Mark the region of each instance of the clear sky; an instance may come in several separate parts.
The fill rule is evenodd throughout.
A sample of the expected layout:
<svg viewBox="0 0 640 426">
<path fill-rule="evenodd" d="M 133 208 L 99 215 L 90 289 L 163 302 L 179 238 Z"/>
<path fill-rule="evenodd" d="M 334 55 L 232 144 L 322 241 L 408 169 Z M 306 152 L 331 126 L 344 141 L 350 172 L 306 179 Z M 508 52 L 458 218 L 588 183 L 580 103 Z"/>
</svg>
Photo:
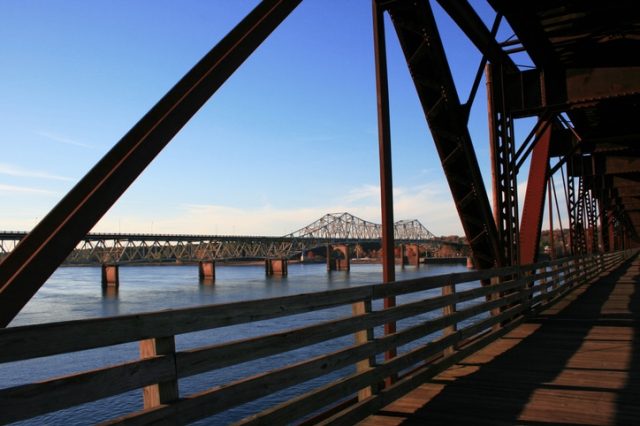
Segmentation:
<svg viewBox="0 0 640 426">
<path fill-rule="evenodd" d="M 305 0 L 192 119 L 95 227 L 95 231 L 128 232 L 282 235 L 306 225 L 326 213 L 347 211 L 368 221 L 380 221 L 377 125 L 370 0 Z M 259 2 L 246 0 L 1 0 L 0 9 L 0 230 L 30 230 L 91 167 L 223 36 Z M 417 218 L 436 235 L 463 234 L 423 113 L 392 27 L 387 20 L 392 131 L 395 220 Z M 466 98 L 481 56 L 435 3 L 434 6 L 462 100 Z M 485 181 L 490 177 L 484 81 L 472 113 L 470 128 Z M 489 26 L 495 14 L 484 2 L 473 3 Z M 501 34 L 502 39 L 509 37 L 508 27 Z"/>
</svg>

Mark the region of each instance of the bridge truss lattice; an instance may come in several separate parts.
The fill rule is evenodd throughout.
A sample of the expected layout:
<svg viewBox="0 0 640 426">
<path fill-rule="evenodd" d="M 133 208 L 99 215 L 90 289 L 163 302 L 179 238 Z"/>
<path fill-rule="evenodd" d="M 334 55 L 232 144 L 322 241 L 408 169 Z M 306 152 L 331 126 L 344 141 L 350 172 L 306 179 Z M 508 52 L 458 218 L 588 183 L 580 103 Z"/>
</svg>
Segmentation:
<svg viewBox="0 0 640 426">
<path fill-rule="evenodd" d="M 294 232 L 281 237 L 257 236 L 168 235 L 144 234 L 88 234 L 78 245 L 66 260 L 66 264 L 131 263 L 193 262 L 207 260 L 290 258 L 313 249 L 330 244 L 340 244 L 379 243 L 381 239 L 381 225 L 361 219 L 349 213 L 334 213 L 326 215 L 314 222 Z M 398 243 L 418 243 L 428 246 L 430 250 L 438 250 L 442 242 L 417 220 L 402 220 L 395 224 L 395 238 Z M 26 232 L 0 232 L 0 257 L 4 257 L 17 246 L 20 240 L 26 236 Z"/>
</svg>

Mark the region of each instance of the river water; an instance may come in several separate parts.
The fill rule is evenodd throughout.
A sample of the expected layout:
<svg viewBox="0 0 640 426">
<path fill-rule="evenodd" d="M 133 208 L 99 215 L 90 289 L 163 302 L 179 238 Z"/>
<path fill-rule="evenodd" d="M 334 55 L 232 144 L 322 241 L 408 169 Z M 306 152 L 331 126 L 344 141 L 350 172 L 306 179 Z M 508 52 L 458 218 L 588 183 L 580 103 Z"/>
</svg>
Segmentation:
<svg viewBox="0 0 640 426">
<path fill-rule="evenodd" d="M 287 277 L 265 277 L 264 266 L 217 266 L 215 285 L 203 285 L 198 282 L 197 266 L 128 266 L 120 268 L 120 286 L 118 294 L 113 296 L 103 295 L 100 282 L 101 270 L 97 267 L 68 267 L 58 269 L 9 326 L 14 326 L 110 316 L 255 299 L 259 299 L 344 288 L 381 282 L 382 269 L 380 264 L 352 264 L 350 272 L 327 272 L 325 264 L 290 264 Z M 138 359 L 138 344 L 132 343 L 75 353 L 0 365 L 0 389 Z M 350 314 L 347 306 L 288 318 L 216 329 L 213 336 L 211 330 L 176 337 L 177 350 L 230 340 L 301 326 L 305 322 L 311 323 Z M 297 360 L 309 358 L 315 351 L 322 352 L 341 347 L 353 341 L 353 337 L 346 337 L 244 365 L 199 375 L 181 380 L 179 384 L 181 396 L 204 390 L 213 386 Z M 78 425 L 93 424 L 141 408 L 141 391 L 137 390 L 113 397 L 39 417 L 15 424 Z M 250 404 L 246 404 L 214 417 L 197 422 L 202 425 L 226 424 L 317 386 L 319 382 L 315 380 L 274 394 Z M 396 267 L 397 280 L 467 271 L 465 265 L 423 265 L 419 267 Z M 319 379 L 326 381 L 339 376 L 340 372 Z"/>
</svg>

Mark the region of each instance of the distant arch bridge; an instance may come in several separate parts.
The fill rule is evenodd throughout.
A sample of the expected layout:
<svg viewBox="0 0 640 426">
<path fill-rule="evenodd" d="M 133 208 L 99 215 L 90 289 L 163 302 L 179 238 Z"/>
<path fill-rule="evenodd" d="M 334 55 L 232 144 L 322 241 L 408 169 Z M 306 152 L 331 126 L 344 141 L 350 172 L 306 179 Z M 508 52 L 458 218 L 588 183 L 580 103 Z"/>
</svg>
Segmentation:
<svg viewBox="0 0 640 426">
<path fill-rule="evenodd" d="M 195 262 L 199 261 L 284 258 L 291 258 L 314 249 L 331 244 L 342 244 L 353 245 L 367 243 L 379 243 L 381 239 L 381 225 L 363 220 L 348 213 L 335 213 L 326 215 L 314 222 L 292 233 L 280 237 L 264 236 L 186 235 L 99 233 L 91 233 L 86 236 L 66 260 L 66 264 L 116 263 L 120 264 L 133 263 Z M 427 251 L 438 252 L 443 244 L 453 246 L 458 250 L 464 250 L 464 244 L 439 239 L 417 220 L 402 220 L 395 223 L 394 230 L 395 241 L 400 244 L 412 243 L 421 245 Z M 0 257 L 4 257 L 26 236 L 27 232 L 0 232 Z"/>
</svg>

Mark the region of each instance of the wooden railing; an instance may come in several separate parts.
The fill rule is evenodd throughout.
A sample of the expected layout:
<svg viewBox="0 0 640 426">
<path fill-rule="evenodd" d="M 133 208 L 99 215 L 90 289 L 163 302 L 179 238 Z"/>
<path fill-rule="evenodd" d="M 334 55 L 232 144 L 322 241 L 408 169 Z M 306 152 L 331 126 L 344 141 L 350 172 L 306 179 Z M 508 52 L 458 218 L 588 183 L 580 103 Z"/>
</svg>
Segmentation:
<svg viewBox="0 0 640 426">
<path fill-rule="evenodd" d="M 188 423 L 331 373 L 339 376 L 331 382 L 307 387 L 293 398 L 276 404 L 241 420 L 241 424 L 279 424 L 298 421 L 314 413 L 313 422 L 329 424 L 351 424 L 380 408 L 517 326 L 527 316 L 554 302 L 574 286 L 588 281 L 623 261 L 625 252 L 544 262 L 533 265 L 429 277 L 387 284 L 380 284 L 269 299 L 114 317 L 0 329 L 0 363 L 5 363 L 139 341 L 141 357 L 137 360 L 40 382 L 0 389 L 0 423 L 16 421 L 138 389 L 144 389 L 144 409 L 110 420 L 108 424 Z M 176 351 L 175 335 L 296 315 L 339 306 L 354 307 L 341 317 L 324 319 L 302 327 L 223 343 L 211 341 L 208 346 Z M 293 351 L 352 334 L 357 336 L 341 347 L 318 353 L 289 365 L 279 366 L 189 395 L 180 395 L 181 378 Z M 391 335 L 381 335 L 380 328 L 386 323 L 412 320 Z M 380 299 L 398 296 L 398 306 L 383 310 Z M 380 355 L 395 348 L 399 352 L 395 358 L 384 360 Z M 426 336 L 434 336 L 427 341 L 411 344 Z"/>
</svg>

